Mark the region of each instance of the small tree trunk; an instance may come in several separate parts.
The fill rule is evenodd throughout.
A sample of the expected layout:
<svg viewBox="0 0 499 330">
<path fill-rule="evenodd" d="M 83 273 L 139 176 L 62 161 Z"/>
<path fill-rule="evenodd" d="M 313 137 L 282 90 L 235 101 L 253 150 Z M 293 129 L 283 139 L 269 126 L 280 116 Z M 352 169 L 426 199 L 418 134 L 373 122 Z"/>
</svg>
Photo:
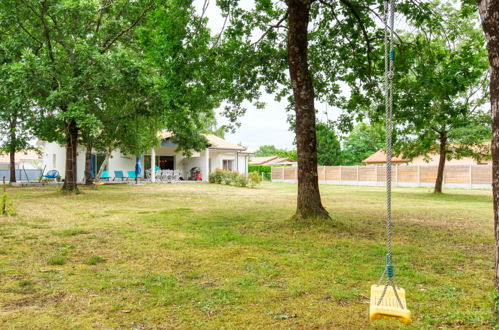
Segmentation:
<svg viewBox="0 0 499 330">
<path fill-rule="evenodd" d="M 288 24 L 288 63 L 295 104 L 296 118 L 296 135 L 298 158 L 298 190 L 297 207 L 295 219 L 314 218 L 329 218 L 328 212 L 322 206 L 318 182 L 317 161 L 316 120 L 314 102 L 314 91 L 311 77 L 308 68 L 307 52 L 308 48 L 308 28 L 311 0 L 288 0 L 288 7 L 289 13 Z"/>
<path fill-rule="evenodd" d="M 109 162 L 110 157 L 113 150 L 114 149 L 110 147 L 108 150 L 108 151 L 105 156 L 105 158 L 99 169 L 97 174 L 95 175 L 95 179 L 97 182 L 99 181 L 103 171 L 104 171 L 104 169 Z"/>
<path fill-rule="evenodd" d="M 492 139 L 491 148 L 493 164 L 492 175 L 493 200 L 494 210 L 495 253 L 495 287 L 499 293 L 499 0 L 477 0 L 483 28 L 487 42 L 487 46 L 490 66 L 490 99 L 492 119 Z M 499 314 L 499 298 L 497 298 L 496 305 L 496 319 L 498 322 Z"/>
<path fill-rule="evenodd" d="M 440 137 L 439 139 L 440 143 L 439 150 L 439 160 L 436 180 L 434 189 L 434 193 L 442 193 L 443 180 L 444 176 L 444 172 L 446 160 L 447 148 L 447 138 L 446 133 L 440 133 Z"/>
<path fill-rule="evenodd" d="M 16 146 L 17 139 L 16 135 L 17 121 L 16 115 L 14 112 L 14 118 L 11 119 L 10 124 L 9 140 L 9 144 L 10 170 L 10 182 L 16 182 L 15 162 Z"/>
<path fill-rule="evenodd" d="M 90 136 L 87 143 L 87 145 L 85 157 L 85 184 L 88 185 L 92 185 L 93 181 L 93 179 L 91 171 L 92 149 L 93 149 L 93 140 Z"/>
<path fill-rule="evenodd" d="M 77 148 L 78 132 L 78 128 L 75 121 L 73 120 L 69 123 L 67 132 L 66 143 L 66 158 L 65 179 L 64 184 L 62 190 L 68 192 L 77 192 Z"/>
</svg>

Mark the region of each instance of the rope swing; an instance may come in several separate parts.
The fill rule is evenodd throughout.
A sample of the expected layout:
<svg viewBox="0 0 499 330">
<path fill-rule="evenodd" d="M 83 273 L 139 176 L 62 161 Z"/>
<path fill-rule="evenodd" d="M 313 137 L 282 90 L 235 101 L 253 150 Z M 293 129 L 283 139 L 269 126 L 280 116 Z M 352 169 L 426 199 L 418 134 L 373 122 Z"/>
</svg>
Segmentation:
<svg viewBox="0 0 499 330">
<path fill-rule="evenodd" d="M 386 219 L 387 241 L 387 252 L 385 261 L 386 263 L 384 271 L 377 284 L 371 286 L 370 313 L 370 320 L 384 319 L 397 320 L 407 324 L 411 322 L 411 312 L 406 308 L 405 290 L 399 287 L 395 281 L 394 270 L 392 263 L 391 240 L 391 191 L 392 147 L 392 136 L 393 124 L 392 120 L 393 100 L 393 86 L 395 54 L 394 45 L 394 24 L 395 0 L 386 0 L 384 6 L 384 45 L 385 67 L 384 85 L 386 117 L 386 189 L 387 215 Z"/>
</svg>

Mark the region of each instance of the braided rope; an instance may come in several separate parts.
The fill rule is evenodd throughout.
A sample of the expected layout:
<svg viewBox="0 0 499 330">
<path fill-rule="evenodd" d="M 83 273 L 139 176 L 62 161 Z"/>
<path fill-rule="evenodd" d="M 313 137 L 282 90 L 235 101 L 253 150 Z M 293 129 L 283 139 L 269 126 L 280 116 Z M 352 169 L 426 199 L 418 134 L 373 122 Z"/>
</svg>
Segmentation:
<svg viewBox="0 0 499 330">
<path fill-rule="evenodd" d="M 386 201 L 387 219 L 386 223 L 387 241 L 386 268 L 378 282 L 379 286 L 386 277 L 386 280 L 384 288 L 377 305 L 380 305 L 384 297 L 389 286 L 393 288 L 396 297 L 399 304 L 402 309 L 404 308 L 397 291 L 397 285 L 394 278 L 392 262 L 391 241 L 391 227 L 392 229 L 391 216 L 392 164 L 392 139 L 393 123 L 392 119 L 393 107 L 393 89 L 394 67 L 394 27 L 395 5 L 395 0 L 386 0 L 384 4 L 384 14 L 383 18 L 385 31 L 384 32 L 384 45 L 385 67 L 384 85 L 386 117 Z"/>
</svg>

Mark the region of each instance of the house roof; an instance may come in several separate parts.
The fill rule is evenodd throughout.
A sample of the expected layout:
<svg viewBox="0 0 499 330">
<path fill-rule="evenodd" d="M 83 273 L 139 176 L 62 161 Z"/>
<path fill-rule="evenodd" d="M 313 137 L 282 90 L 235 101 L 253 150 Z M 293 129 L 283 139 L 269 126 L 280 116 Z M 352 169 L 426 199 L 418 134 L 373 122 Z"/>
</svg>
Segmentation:
<svg viewBox="0 0 499 330">
<path fill-rule="evenodd" d="M 246 148 L 240 146 L 225 140 L 215 135 L 211 134 L 200 134 L 203 135 L 208 141 L 209 149 L 235 150 L 236 151 L 246 151 Z M 160 134 L 160 138 L 164 139 L 168 139 L 172 137 L 173 137 L 174 133 L 167 131 L 162 131 Z"/>
<path fill-rule="evenodd" d="M 38 150 L 24 150 L 26 151 L 22 151 L 16 152 L 15 157 L 16 163 L 20 162 L 21 161 L 38 161 L 42 159 L 42 157 Z M 0 163 L 9 163 L 10 161 L 10 157 L 9 153 L 0 153 Z"/>
<path fill-rule="evenodd" d="M 385 151 L 381 150 L 379 150 L 362 161 L 362 163 L 371 164 L 375 164 L 386 163 L 386 155 Z M 401 157 L 397 156 L 393 157 L 392 158 L 392 163 L 407 163 L 408 161 Z"/>
<path fill-rule="evenodd" d="M 296 162 L 289 158 L 281 158 L 277 156 L 268 156 L 266 157 L 255 157 L 251 159 L 250 164 L 253 165 L 291 165 L 296 163 Z"/>
<path fill-rule="evenodd" d="M 274 160 L 278 158 L 277 156 L 267 156 L 265 157 L 254 157 L 250 160 L 249 164 L 254 165 L 262 165 Z"/>
</svg>

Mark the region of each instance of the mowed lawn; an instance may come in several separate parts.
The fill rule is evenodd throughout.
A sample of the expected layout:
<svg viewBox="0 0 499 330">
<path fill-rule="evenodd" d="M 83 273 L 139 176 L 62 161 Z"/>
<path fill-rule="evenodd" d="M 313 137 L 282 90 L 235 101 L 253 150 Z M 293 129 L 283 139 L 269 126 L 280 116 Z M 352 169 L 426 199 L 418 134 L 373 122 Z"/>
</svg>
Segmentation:
<svg viewBox="0 0 499 330">
<path fill-rule="evenodd" d="M 368 322 L 368 301 L 370 285 L 377 281 L 382 272 L 385 252 L 384 187 L 321 186 L 323 201 L 333 218 L 331 223 L 298 224 L 289 220 L 295 208 L 296 185 L 267 183 L 256 189 L 204 184 L 164 184 L 132 186 L 101 186 L 96 190 L 82 188 L 81 195 L 63 196 L 55 187 L 9 188 L 9 195 L 14 201 L 17 212 L 16 217 L 0 218 L 0 328 L 79 329 L 86 328 L 157 329 L 180 328 L 251 328 L 382 329 L 403 327 L 398 323 L 380 321 L 373 323 Z M 394 194 L 394 259 L 399 284 L 407 290 L 408 305 L 414 316 L 413 328 L 492 328 L 493 229 L 491 191 L 448 190 L 443 196 L 434 196 L 429 189 L 396 188 Z"/>
</svg>

